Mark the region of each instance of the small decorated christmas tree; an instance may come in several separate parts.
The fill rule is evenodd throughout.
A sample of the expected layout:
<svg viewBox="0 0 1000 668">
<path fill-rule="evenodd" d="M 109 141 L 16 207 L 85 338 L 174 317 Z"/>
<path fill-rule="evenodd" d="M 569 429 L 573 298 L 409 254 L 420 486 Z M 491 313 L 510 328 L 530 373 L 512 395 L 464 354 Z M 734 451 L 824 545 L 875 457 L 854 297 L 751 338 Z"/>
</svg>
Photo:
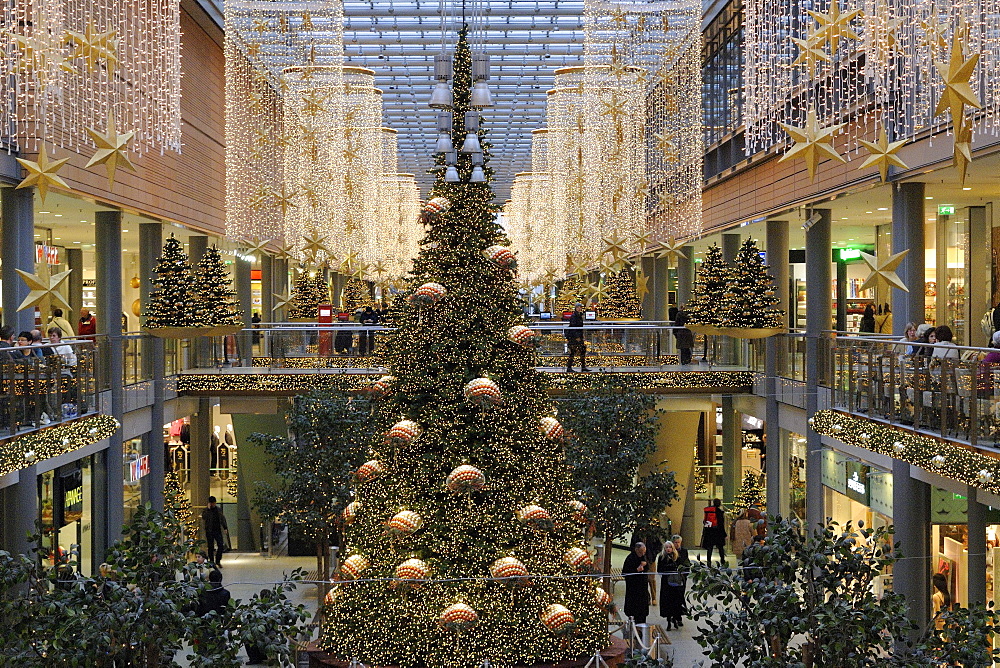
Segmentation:
<svg viewBox="0 0 1000 668">
<path fill-rule="evenodd" d="M 587 303 L 587 299 L 583 296 L 584 284 L 576 275 L 569 275 L 563 282 L 562 287 L 559 291 L 556 300 L 555 313 L 555 317 L 561 317 L 561 314 L 568 311 L 573 311 L 576 303 Z"/>
<path fill-rule="evenodd" d="M 742 246 L 737 256 L 729 291 L 725 295 L 725 301 L 720 319 L 721 326 L 751 329 L 763 329 L 781 327 L 784 312 L 774 307 L 779 301 L 775 293 L 774 277 L 769 274 L 769 267 L 765 265 L 755 241 L 749 238 Z"/>
<path fill-rule="evenodd" d="M 171 471 L 164 476 L 164 509 L 173 509 L 174 517 L 184 526 L 185 532 L 189 539 L 196 540 L 199 532 L 198 522 L 193 514 L 191 504 L 183 490 L 176 474 Z"/>
<path fill-rule="evenodd" d="M 706 476 L 698 455 L 697 446 L 694 447 L 694 458 L 693 462 L 694 472 L 694 490 L 696 495 L 703 495 L 708 493 L 708 490 Z"/>
<path fill-rule="evenodd" d="M 371 294 L 368 283 L 358 278 L 350 278 L 344 286 L 342 293 L 342 298 L 343 310 L 346 312 L 352 312 L 359 308 L 364 308 L 375 305 Z"/>
<path fill-rule="evenodd" d="M 287 318 L 292 319 L 314 319 L 318 317 L 318 305 L 329 302 L 329 291 L 328 286 L 321 275 L 311 276 L 303 270 L 295 280 L 292 297 L 287 310 Z"/>
<path fill-rule="evenodd" d="M 763 506 L 765 502 L 763 490 L 760 485 L 759 476 L 752 471 L 746 471 L 744 478 L 736 500 L 738 509 L 744 509 L 752 505 Z"/>
<path fill-rule="evenodd" d="M 694 292 L 686 305 L 682 305 L 683 310 L 688 314 L 689 318 L 688 322 L 693 325 L 721 326 L 719 308 L 724 302 L 724 295 L 728 292 L 731 280 L 732 271 L 723 258 L 721 249 L 714 243 L 708 250 L 705 259 L 700 265 L 695 283 Z"/>
<path fill-rule="evenodd" d="M 196 315 L 202 324 L 215 327 L 241 326 L 242 320 L 239 302 L 228 270 L 218 249 L 214 245 L 206 249 L 194 272 L 194 286 L 199 299 L 196 303 Z"/>
<path fill-rule="evenodd" d="M 145 325 L 148 329 L 193 327 L 204 326 L 196 307 L 198 296 L 195 289 L 192 268 L 179 240 L 172 235 L 164 245 L 162 254 L 154 268 L 155 275 L 153 279 L 154 289 L 150 294 L 149 301 L 145 309 Z"/>
<path fill-rule="evenodd" d="M 599 307 L 601 320 L 630 319 L 636 319 L 641 318 L 641 304 L 636 293 L 634 276 L 628 267 L 624 267 L 620 271 L 605 277 L 607 297 L 601 301 Z"/>
</svg>

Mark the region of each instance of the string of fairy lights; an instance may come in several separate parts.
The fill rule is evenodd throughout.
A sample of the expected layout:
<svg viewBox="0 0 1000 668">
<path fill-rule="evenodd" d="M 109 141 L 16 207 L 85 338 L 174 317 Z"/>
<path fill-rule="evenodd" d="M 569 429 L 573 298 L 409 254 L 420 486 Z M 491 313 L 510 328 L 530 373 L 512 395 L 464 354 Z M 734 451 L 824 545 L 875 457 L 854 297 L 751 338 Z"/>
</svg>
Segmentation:
<svg viewBox="0 0 1000 668">
<path fill-rule="evenodd" d="M 547 99 L 547 127 L 536 131 L 532 143 L 532 172 L 514 180 L 509 207 L 508 229 L 528 282 L 545 285 L 555 271 L 559 276 L 602 264 L 604 254 L 612 253 L 612 267 L 605 274 L 620 270 L 623 255 L 644 252 L 653 240 L 665 241 L 701 233 L 702 132 L 700 4 L 689 0 L 644 3 L 589 0 L 585 3 L 585 65 L 557 69 Z"/>
<path fill-rule="evenodd" d="M 838 133 L 837 143 L 826 142 L 841 159 L 865 156 L 867 166 L 887 152 L 892 156 L 898 148 L 889 142 L 909 139 L 925 129 L 935 133 L 946 130 L 956 136 L 956 165 L 964 173 L 960 153 L 967 156 L 973 130 L 995 134 L 1000 130 L 1000 90 L 996 83 L 1000 68 L 1000 36 L 994 28 L 1000 5 L 996 0 L 862 0 L 858 3 L 832 0 L 814 5 L 793 3 L 782 0 L 748 0 L 744 4 L 744 115 L 748 156 L 770 148 L 790 136 L 797 142 L 804 141 L 784 129 L 782 124 L 809 133 L 830 129 L 829 138 Z M 850 114 L 857 118 L 840 128 Z"/>
<path fill-rule="evenodd" d="M 411 176 L 398 174 L 396 130 L 383 127 L 382 91 L 375 87 L 372 69 L 344 66 L 342 2 L 331 0 L 310 0 L 290 4 L 247 1 L 226 4 L 227 176 L 227 236 L 234 239 L 281 239 L 286 253 L 303 265 L 324 265 L 351 277 L 368 278 L 386 286 L 406 274 L 419 230 L 419 195 Z"/>
<path fill-rule="evenodd" d="M 0 80 L 0 92 L 8 102 L 0 110 L 3 136 L 16 141 L 8 143 L 7 152 L 18 149 L 26 153 L 41 152 L 44 143 L 79 153 L 99 145 L 88 130 L 103 133 L 111 127 L 132 135 L 126 140 L 131 153 L 140 154 L 151 151 L 181 150 L 180 79 L 180 7 L 178 2 L 149 2 L 145 0 L 34 0 L 26 2 L 7 3 L 0 13 L 0 60 L 7 75 Z"/>
</svg>

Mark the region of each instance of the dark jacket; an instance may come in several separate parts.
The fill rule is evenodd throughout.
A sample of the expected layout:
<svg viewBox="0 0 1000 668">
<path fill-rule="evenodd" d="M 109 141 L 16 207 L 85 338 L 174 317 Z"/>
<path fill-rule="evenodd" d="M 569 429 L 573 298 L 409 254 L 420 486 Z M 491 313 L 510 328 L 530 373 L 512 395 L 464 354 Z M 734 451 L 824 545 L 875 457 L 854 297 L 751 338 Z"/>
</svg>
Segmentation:
<svg viewBox="0 0 1000 668">
<path fill-rule="evenodd" d="M 216 505 L 214 508 L 210 507 L 205 508 L 202 513 L 202 518 L 204 525 L 206 535 L 217 535 L 221 534 L 223 529 L 228 529 L 226 519 L 220 507 Z"/>
<path fill-rule="evenodd" d="M 221 615 L 225 614 L 228 603 L 232 597 L 229 591 L 220 585 L 211 585 L 200 594 L 196 613 L 199 617 L 203 617 L 211 611 L 214 611 Z"/>
<path fill-rule="evenodd" d="M 650 564 L 655 557 L 650 557 L 649 553 L 640 558 L 633 551 L 626 557 L 622 569 L 626 587 L 624 606 L 624 612 L 626 616 L 636 618 L 637 622 L 644 623 L 649 611 L 650 599 L 647 573 L 651 570 Z M 642 561 L 646 563 L 642 571 L 637 571 Z"/>
<path fill-rule="evenodd" d="M 574 312 L 571 317 L 568 325 L 565 331 L 565 337 L 567 341 L 574 342 L 583 342 L 584 338 L 582 329 L 583 325 L 583 314 L 581 313 Z M 572 328 L 579 328 L 577 329 L 570 329 Z"/>
</svg>

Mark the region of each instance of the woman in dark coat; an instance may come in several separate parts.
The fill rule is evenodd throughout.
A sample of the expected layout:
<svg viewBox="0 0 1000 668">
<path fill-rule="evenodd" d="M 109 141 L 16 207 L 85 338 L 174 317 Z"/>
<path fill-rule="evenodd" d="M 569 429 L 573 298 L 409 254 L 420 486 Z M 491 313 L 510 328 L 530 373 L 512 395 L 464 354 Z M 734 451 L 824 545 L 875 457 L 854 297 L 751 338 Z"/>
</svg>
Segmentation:
<svg viewBox="0 0 1000 668">
<path fill-rule="evenodd" d="M 626 586 L 624 608 L 625 616 L 633 618 L 636 624 L 645 624 L 649 611 L 649 591 L 647 575 L 649 571 L 645 543 L 638 542 L 625 560 L 622 571 Z"/>
<path fill-rule="evenodd" d="M 668 541 L 664 544 L 663 550 L 656 561 L 656 570 L 661 575 L 660 598 L 660 616 L 666 620 L 668 631 L 673 623 L 674 628 L 679 628 L 682 624 L 682 617 L 684 613 L 684 585 L 686 577 L 680 569 L 677 550 L 672 542 Z"/>
</svg>

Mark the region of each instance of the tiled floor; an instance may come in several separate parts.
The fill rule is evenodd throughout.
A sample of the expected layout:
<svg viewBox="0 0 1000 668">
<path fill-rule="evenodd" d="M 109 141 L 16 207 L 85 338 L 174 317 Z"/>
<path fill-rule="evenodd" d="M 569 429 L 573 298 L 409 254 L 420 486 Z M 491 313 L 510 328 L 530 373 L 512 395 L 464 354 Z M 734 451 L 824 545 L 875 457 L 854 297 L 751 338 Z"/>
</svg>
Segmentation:
<svg viewBox="0 0 1000 668">
<path fill-rule="evenodd" d="M 284 575 L 299 567 L 307 572 L 315 569 L 315 557 L 284 557 L 276 559 L 266 559 L 255 553 L 230 553 L 223 557 L 223 568 L 224 584 L 236 599 L 250 596 L 270 583 L 281 581 Z M 699 665 L 704 658 L 701 647 L 691 638 L 695 632 L 694 622 L 688 620 L 681 629 L 668 631 L 667 635 L 671 643 L 667 651 L 672 654 L 676 668 L 689 668 Z M 317 603 L 317 588 L 310 585 L 300 585 L 289 595 L 293 601 L 304 604 L 310 612 L 316 611 Z M 619 569 L 627 554 L 625 550 L 615 549 L 612 560 Z M 651 606 L 648 622 L 663 625 L 663 621 L 658 614 L 658 606 Z M 621 610 L 624 597 L 624 584 L 620 583 L 615 588 L 616 602 Z M 691 558 L 696 559 L 701 556 L 701 550 L 691 550 Z"/>
</svg>

